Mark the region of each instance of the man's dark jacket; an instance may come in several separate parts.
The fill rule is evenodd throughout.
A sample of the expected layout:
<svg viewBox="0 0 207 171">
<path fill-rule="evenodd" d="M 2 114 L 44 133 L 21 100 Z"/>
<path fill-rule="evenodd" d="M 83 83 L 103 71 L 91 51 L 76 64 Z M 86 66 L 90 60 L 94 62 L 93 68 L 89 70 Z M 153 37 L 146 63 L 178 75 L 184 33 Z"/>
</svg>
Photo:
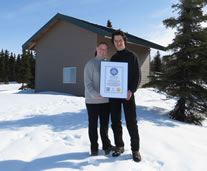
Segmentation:
<svg viewBox="0 0 207 171">
<path fill-rule="evenodd" d="M 133 94 L 136 91 L 140 83 L 141 77 L 141 73 L 139 60 L 135 53 L 130 51 L 126 49 L 119 51 L 111 57 L 111 61 L 118 62 L 127 62 L 128 64 L 128 90 L 130 90 Z"/>
</svg>

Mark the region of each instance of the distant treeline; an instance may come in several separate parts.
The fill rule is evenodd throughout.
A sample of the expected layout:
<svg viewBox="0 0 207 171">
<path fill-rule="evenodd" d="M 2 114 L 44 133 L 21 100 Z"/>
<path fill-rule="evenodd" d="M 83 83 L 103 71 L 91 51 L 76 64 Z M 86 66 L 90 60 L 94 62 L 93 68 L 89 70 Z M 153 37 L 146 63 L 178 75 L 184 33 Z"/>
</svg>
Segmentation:
<svg viewBox="0 0 207 171">
<path fill-rule="evenodd" d="M 35 54 L 31 51 L 29 51 L 23 50 L 22 54 L 19 54 L 17 55 L 11 52 L 11 54 L 8 50 L 4 50 L 2 49 L 0 53 L 0 83 L 4 83 L 7 84 L 12 81 L 15 81 L 19 83 L 22 83 L 22 85 L 21 89 L 30 88 L 34 88 L 35 74 Z"/>
</svg>

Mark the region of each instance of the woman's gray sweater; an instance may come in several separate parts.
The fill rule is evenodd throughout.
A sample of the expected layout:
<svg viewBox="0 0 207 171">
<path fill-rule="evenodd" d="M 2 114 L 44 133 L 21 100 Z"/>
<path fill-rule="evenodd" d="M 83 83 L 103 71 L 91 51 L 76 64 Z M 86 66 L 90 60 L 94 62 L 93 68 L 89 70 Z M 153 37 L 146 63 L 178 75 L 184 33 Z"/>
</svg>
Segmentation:
<svg viewBox="0 0 207 171">
<path fill-rule="evenodd" d="M 97 56 L 96 57 L 89 60 L 85 66 L 84 71 L 84 77 L 85 95 L 85 102 L 88 104 L 94 104 L 107 103 L 109 102 L 108 98 L 100 99 L 98 99 L 98 97 L 100 94 L 100 65 L 102 60 L 101 57 Z"/>
</svg>

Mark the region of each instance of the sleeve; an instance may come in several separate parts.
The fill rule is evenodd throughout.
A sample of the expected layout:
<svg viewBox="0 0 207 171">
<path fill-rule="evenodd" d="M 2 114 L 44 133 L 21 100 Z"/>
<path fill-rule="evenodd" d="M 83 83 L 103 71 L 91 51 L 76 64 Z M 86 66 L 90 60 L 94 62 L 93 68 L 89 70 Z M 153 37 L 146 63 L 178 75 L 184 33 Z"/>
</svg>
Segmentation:
<svg viewBox="0 0 207 171">
<path fill-rule="evenodd" d="M 95 89 L 93 82 L 93 73 L 94 67 L 91 65 L 93 64 L 88 62 L 85 66 L 84 71 L 84 81 L 85 91 L 89 93 L 93 98 L 98 98 L 99 94 Z"/>
<path fill-rule="evenodd" d="M 132 83 L 129 89 L 130 90 L 134 93 L 138 88 L 140 84 L 141 80 L 141 72 L 139 59 L 134 53 L 133 57 L 134 55 L 133 59 L 134 58 L 132 65 L 132 74 L 133 78 L 132 79 Z"/>
</svg>

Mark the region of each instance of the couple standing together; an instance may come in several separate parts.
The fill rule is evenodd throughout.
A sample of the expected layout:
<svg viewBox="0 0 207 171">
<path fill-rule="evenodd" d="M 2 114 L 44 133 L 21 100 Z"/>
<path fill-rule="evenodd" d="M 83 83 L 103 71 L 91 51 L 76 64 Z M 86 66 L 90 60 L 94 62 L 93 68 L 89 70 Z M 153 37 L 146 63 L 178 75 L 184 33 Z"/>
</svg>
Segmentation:
<svg viewBox="0 0 207 171">
<path fill-rule="evenodd" d="M 116 30 L 112 35 L 112 43 L 115 47 L 117 51 L 111 58 L 110 61 L 119 62 L 128 62 L 128 94 L 127 99 L 103 98 L 100 94 L 100 65 L 101 61 L 103 61 L 107 54 L 108 45 L 104 42 L 99 43 L 96 48 L 96 57 L 89 60 L 84 69 L 85 100 L 88 113 L 89 129 L 89 137 L 91 145 L 91 155 L 93 156 L 98 155 L 98 134 L 97 132 L 98 118 L 100 118 L 100 134 L 103 146 L 102 147 L 106 155 L 112 152 L 112 156 L 116 157 L 120 155 L 124 152 L 124 143 L 122 135 L 121 110 L 123 105 L 124 112 L 125 116 L 126 124 L 130 137 L 131 141 L 131 147 L 133 160 L 137 162 L 141 161 L 141 156 L 139 152 L 139 136 L 137 123 L 136 116 L 136 106 L 135 102 L 134 93 L 137 89 L 139 85 L 141 77 L 141 73 L 138 59 L 136 55 L 132 52 L 126 49 L 127 38 L 125 34 L 120 30 Z M 112 146 L 108 136 L 108 131 L 109 117 L 111 113 L 112 130 L 113 130 L 115 144 L 116 146 Z"/>
</svg>

